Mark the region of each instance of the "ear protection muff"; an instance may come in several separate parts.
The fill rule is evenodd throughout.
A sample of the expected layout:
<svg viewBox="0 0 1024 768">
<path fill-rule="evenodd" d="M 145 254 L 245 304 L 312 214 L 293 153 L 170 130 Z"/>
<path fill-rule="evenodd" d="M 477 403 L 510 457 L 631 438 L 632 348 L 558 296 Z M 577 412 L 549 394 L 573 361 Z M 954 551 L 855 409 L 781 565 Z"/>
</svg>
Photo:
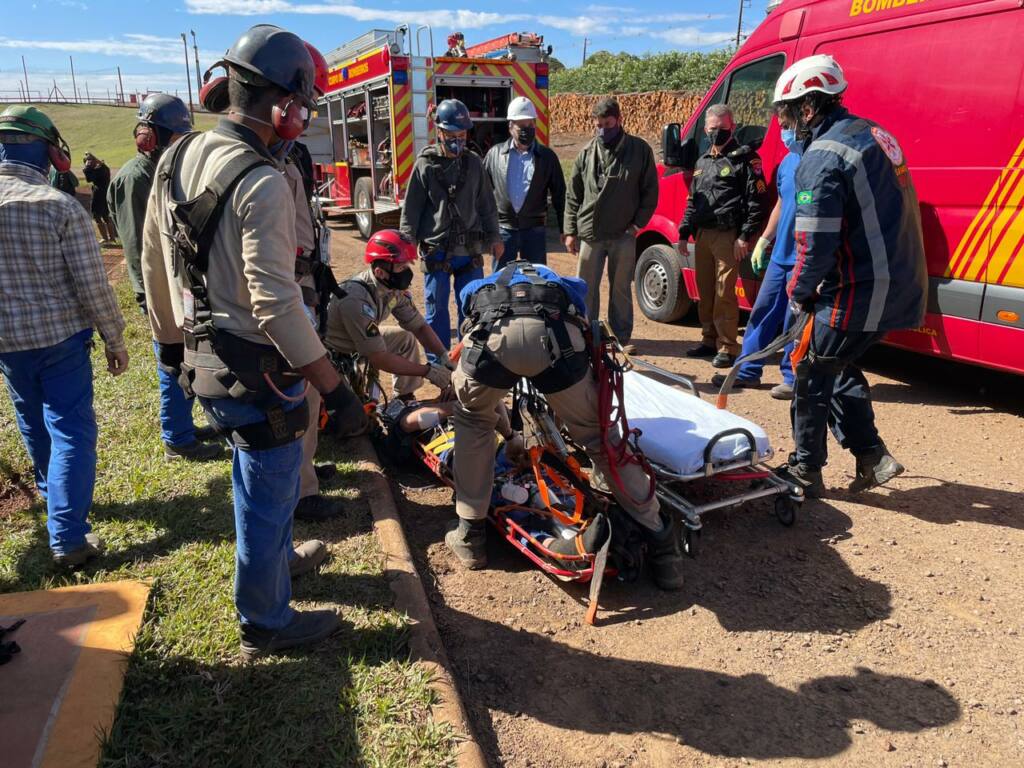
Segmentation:
<svg viewBox="0 0 1024 768">
<path fill-rule="evenodd" d="M 156 132 L 153 127 L 145 123 L 140 123 L 135 126 L 134 135 L 136 147 L 139 151 L 147 154 L 152 152 L 158 147 L 158 138 Z"/>
<path fill-rule="evenodd" d="M 298 103 L 293 99 L 288 102 L 284 109 L 277 105 L 272 108 L 272 123 L 275 131 L 280 138 L 286 141 L 292 141 L 298 138 L 308 126 L 310 118 L 310 113 L 308 108 Z"/>
<path fill-rule="evenodd" d="M 206 110 L 212 113 L 221 113 L 229 107 L 228 84 L 228 77 L 224 75 L 214 78 L 212 76 L 213 70 L 224 65 L 219 62 L 206 71 L 203 77 L 203 84 L 199 93 L 200 102 Z"/>
<path fill-rule="evenodd" d="M 65 173 L 71 169 L 71 162 L 70 151 L 67 145 L 59 135 L 60 145 L 50 143 L 48 147 L 48 153 L 49 159 L 52 165 L 58 173 Z"/>
</svg>

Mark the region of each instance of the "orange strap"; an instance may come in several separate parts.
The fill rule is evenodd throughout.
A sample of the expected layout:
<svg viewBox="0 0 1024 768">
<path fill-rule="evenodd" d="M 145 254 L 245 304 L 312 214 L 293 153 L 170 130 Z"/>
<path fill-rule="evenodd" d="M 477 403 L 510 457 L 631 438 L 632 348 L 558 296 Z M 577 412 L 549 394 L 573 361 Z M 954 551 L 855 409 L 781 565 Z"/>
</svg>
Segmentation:
<svg viewBox="0 0 1024 768">
<path fill-rule="evenodd" d="M 562 478 L 555 472 L 551 472 L 551 480 L 556 487 L 564 491 L 572 491 L 575 499 L 575 505 L 573 514 L 570 518 L 553 506 L 550 499 L 550 490 L 541 470 L 542 465 L 540 459 L 542 452 L 539 446 L 535 446 L 529 450 L 531 463 L 541 499 L 550 514 L 565 524 L 576 525 L 580 523 L 583 518 L 585 500 L 582 492 L 574 487 Z"/>
<path fill-rule="evenodd" d="M 791 361 L 794 371 L 800 362 L 804 359 L 809 349 L 813 333 L 814 325 L 813 318 L 806 325 L 798 344 L 795 345 L 791 354 Z"/>
</svg>

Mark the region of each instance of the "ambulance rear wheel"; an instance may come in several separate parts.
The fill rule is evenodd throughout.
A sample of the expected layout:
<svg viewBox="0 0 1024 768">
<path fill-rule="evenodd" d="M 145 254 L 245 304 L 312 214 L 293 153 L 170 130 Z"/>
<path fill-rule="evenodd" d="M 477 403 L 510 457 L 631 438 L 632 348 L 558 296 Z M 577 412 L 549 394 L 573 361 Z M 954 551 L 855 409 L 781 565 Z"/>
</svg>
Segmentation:
<svg viewBox="0 0 1024 768">
<path fill-rule="evenodd" d="M 375 214 L 372 212 L 373 206 L 373 188 L 371 178 L 367 177 L 357 179 L 354 189 L 354 204 L 356 209 L 367 212 L 356 213 L 355 217 L 358 230 L 364 239 L 368 239 L 378 228 Z"/>
<path fill-rule="evenodd" d="M 664 323 L 674 322 L 680 319 L 690 311 L 692 302 L 687 293 L 682 277 L 682 272 L 677 254 L 669 245 L 657 244 L 644 249 L 636 264 L 634 276 L 636 298 L 642 312 L 650 319 Z"/>
</svg>

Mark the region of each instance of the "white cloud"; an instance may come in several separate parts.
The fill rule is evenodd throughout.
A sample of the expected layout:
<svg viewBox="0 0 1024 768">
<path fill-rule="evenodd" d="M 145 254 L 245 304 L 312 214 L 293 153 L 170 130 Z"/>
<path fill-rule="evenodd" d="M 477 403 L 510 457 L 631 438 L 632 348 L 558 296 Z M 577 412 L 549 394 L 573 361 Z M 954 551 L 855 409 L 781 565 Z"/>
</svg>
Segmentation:
<svg viewBox="0 0 1024 768">
<path fill-rule="evenodd" d="M 735 33 L 729 32 L 708 32 L 691 26 L 689 27 L 676 27 L 651 33 L 652 36 L 678 46 L 704 46 L 721 44 L 735 39 Z"/>
<path fill-rule="evenodd" d="M 637 23 L 675 23 L 718 20 L 728 18 L 725 14 L 692 13 L 666 13 L 666 14 L 632 17 L 631 20 Z"/>
<path fill-rule="evenodd" d="M 151 63 L 176 64 L 182 62 L 185 53 L 180 37 L 168 38 L 142 34 L 124 34 L 121 39 L 57 40 L 28 40 L 11 38 L 0 36 L 0 48 L 50 50 L 65 53 L 81 53 L 123 58 L 136 58 Z M 216 59 L 221 54 L 201 51 L 201 56 L 205 59 Z"/>
</svg>

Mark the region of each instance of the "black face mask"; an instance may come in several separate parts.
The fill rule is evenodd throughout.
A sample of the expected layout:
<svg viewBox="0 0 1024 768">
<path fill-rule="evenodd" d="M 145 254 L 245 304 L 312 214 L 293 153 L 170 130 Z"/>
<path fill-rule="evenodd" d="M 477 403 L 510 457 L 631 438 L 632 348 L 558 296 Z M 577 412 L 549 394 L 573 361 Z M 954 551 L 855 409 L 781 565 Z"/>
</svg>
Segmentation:
<svg viewBox="0 0 1024 768">
<path fill-rule="evenodd" d="M 382 285 L 389 289 L 403 291 L 409 288 L 413 279 L 413 271 L 410 269 L 405 269 L 397 272 L 393 271 L 388 271 L 389 278 L 380 280 Z"/>
<path fill-rule="evenodd" d="M 720 147 L 725 145 L 729 141 L 732 136 L 732 129 L 717 128 L 711 130 L 708 135 L 711 141 L 712 145 Z"/>
<path fill-rule="evenodd" d="M 536 135 L 536 131 L 535 127 L 529 126 L 527 127 L 521 127 L 517 129 L 516 138 L 518 143 L 522 145 L 529 145 L 533 143 Z"/>
</svg>

